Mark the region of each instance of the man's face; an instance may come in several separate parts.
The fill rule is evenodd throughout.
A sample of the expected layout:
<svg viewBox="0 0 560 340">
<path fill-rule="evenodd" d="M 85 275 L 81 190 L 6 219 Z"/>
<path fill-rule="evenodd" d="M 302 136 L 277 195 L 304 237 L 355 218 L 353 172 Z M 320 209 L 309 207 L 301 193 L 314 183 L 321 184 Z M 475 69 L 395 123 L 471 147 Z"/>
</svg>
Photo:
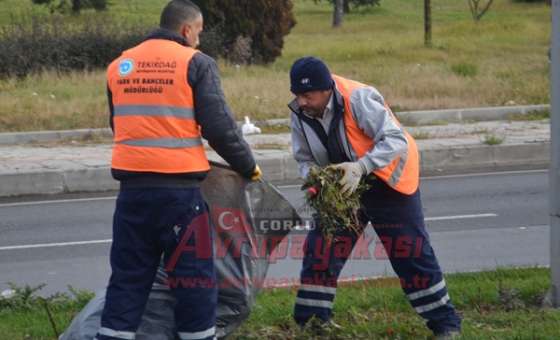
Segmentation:
<svg viewBox="0 0 560 340">
<path fill-rule="evenodd" d="M 191 22 L 184 25 L 182 29 L 182 33 L 183 37 L 187 40 L 187 42 L 191 47 L 196 48 L 200 44 L 200 40 L 199 36 L 203 29 L 203 18 L 200 14 L 197 19 Z"/>
<path fill-rule="evenodd" d="M 307 114 L 313 117 L 322 117 L 324 111 L 328 103 L 331 96 L 332 90 L 326 90 L 324 91 L 313 91 L 307 92 L 300 94 L 296 94 L 296 100 L 300 108 Z"/>
</svg>

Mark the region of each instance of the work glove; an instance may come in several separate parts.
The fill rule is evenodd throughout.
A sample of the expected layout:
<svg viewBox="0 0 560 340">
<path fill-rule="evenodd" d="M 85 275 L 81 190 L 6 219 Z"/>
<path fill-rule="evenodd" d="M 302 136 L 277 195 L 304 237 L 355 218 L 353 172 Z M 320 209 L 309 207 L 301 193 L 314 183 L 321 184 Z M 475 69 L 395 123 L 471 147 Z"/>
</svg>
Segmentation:
<svg viewBox="0 0 560 340">
<path fill-rule="evenodd" d="M 366 174 L 366 168 L 358 162 L 347 162 L 339 164 L 328 166 L 335 169 L 342 169 L 344 174 L 342 178 L 338 181 L 342 186 L 342 193 L 346 195 L 350 195 L 355 192 L 359 185 L 362 176 Z"/>
<path fill-rule="evenodd" d="M 251 176 L 251 180 L 254 181 L 259 181 L 262 177 L 262 171 L 258 165 L 256 165 Z"/>
</svg>

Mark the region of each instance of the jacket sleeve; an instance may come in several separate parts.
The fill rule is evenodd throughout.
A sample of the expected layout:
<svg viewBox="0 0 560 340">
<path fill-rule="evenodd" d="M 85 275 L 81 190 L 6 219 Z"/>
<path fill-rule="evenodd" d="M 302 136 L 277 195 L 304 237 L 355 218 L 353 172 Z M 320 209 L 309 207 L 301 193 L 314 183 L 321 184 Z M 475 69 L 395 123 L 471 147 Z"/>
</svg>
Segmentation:
<svg viewBox="0 0 560 340">
<path fill-rule="evenodd" d="M 318 166 L 315 161 L 306 139 L 303 132 L 299 121 L 295 114 L 292 113 L 291 118 L 291 129 L 292 149 L 294 158 L 298 164 L 299 171 L 301 178 L 306 178 L 308 174 L 310 169 L 314 166 Z"/>
<path fill-rule="evenodd" d="M 112 98 L 112 93 L 108 85 L 107 87 L 107 96 L 109 109 L 110 117 L 109 122 L 111 130 L 114 132 L 114 106 Z"/>
<path fill-rule="evenodd" d="M 202 53 L 197 53 L 191 60 L 188 69 L 188 82 L 193 90 L 195 107 L 195 119 L 201 127 L 202 137 L 207 140 L 212 148 L 238 173 L 247 178 L 251 177 L 255 169 L 256 165 L 251 149 L 243 137 L 226 102 L 221 86 L 217 65 L 213 59 Z"/>
<path fill-rule="evenodd" d="M 384 100 L 380 93 L 373 87 L 366 87 L 355 90 L 350 97 L 354 117 L 362 131 L 375 142 L 375 146 L 357 161 L 367 170 L 367 173 L 384 167 L 388 165 L 395 159 L 408 151 L 407 140 L 404 131 L 390 113 L 384 106 Z"/>
</svg>

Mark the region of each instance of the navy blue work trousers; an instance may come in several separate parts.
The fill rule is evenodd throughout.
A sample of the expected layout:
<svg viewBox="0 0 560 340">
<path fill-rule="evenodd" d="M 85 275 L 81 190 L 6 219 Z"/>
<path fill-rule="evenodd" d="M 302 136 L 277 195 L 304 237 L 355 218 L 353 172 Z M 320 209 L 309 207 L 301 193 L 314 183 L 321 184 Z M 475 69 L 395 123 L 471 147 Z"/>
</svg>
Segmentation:
<svg viewBox="0 0 560 340">
<path fill-rule="evenodd" d="M 461 321 L 451 302 L 443 276 L 424 224 L 420 192 L 409 195 L 399 193 L 380 180 L 375 180 L 370 190 L 363 194 L 362 199 L 361 219 L 364 226 L 371 222 L 387 257 L 400 280 L 401 286 L 412 306 L 419 315 L 427 320 L 427 325 L 434 333 L 438 334 L 460 329 Z M 327 322 L 332 316 L 332 309 L 337 287 L 337 281 L 342 270 L 357 242 L 363 241 L 358 234 L 341 229 L 329 243 L 324 237 L 321 231 L 320 222 L 316 218 L 315 223 L 316 227 L 307 236 L 300 280 L 301 284 L 297 296 L 294 313 L 295 321 L 302 325 L 314 317 Z M 380 254 L 376 254 L 372 257 L 373 261 Z M 362 244 L 360 251 L 365 251 Z"/>
<path fill-rule="evenodd" d="M 98 340 L 115 339 L 134 339 L 136 331 L 139 325 L 163 254 L 165 270 L 168 275 L 168 286 L 176 298 L 175 316 L 178 339 L 215 339 L 215 330 L 217 295 L 216 277 L 213 259 L 212 237 L 207 206 L 198 187 L 188 188 L 132 188 L 121 189 L 117 200 L 113 226 L 113 240 L 110 257 L 112 272 L 107 290 L 106 301 L 102 316 L 101 326 L 97 336 Z"/>
</svg>

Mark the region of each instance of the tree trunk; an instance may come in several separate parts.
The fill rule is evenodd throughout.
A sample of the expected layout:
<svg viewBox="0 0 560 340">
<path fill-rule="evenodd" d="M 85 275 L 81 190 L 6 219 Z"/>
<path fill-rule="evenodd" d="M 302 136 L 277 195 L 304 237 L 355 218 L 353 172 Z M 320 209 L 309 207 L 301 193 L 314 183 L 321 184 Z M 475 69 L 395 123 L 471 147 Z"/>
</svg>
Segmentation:
<svg viewBox="0 0 560 340">
<path fill-rule="evenodd" d="M 489 9 L 493 2 L 493 0 L 488 0 L 488 1 L 484 9 L 477 15 L 477 20 L 475 21 L 479 21 Z"/>
<path fill-rule="evenodd" d="M 344 0 L 335 0 L 334 4 L 333 23 L 333 27 L 338 27 L 342 25 L 343 16 L 344 14 L 343 7 Z"/>
<path fill-rule="evenodd" d="M 81 1 L 82 0 L 72 0 L 72 12 L 77 14 L 78 13 L 80 12 L 82 6 Z"/>
<path fill-rule="evenodd" d="M 350 0 L 344 0 L 344 14 L 346 14 L 350 13 Z"/>
<path fill-rule="evenodd" d="M 432 30 L 431 9 L 431 0 L 424 0 L 424 29 L 425 33 L 424 40 L 424 44 L 427 48 L 432 46 Z"/>
</svg>

